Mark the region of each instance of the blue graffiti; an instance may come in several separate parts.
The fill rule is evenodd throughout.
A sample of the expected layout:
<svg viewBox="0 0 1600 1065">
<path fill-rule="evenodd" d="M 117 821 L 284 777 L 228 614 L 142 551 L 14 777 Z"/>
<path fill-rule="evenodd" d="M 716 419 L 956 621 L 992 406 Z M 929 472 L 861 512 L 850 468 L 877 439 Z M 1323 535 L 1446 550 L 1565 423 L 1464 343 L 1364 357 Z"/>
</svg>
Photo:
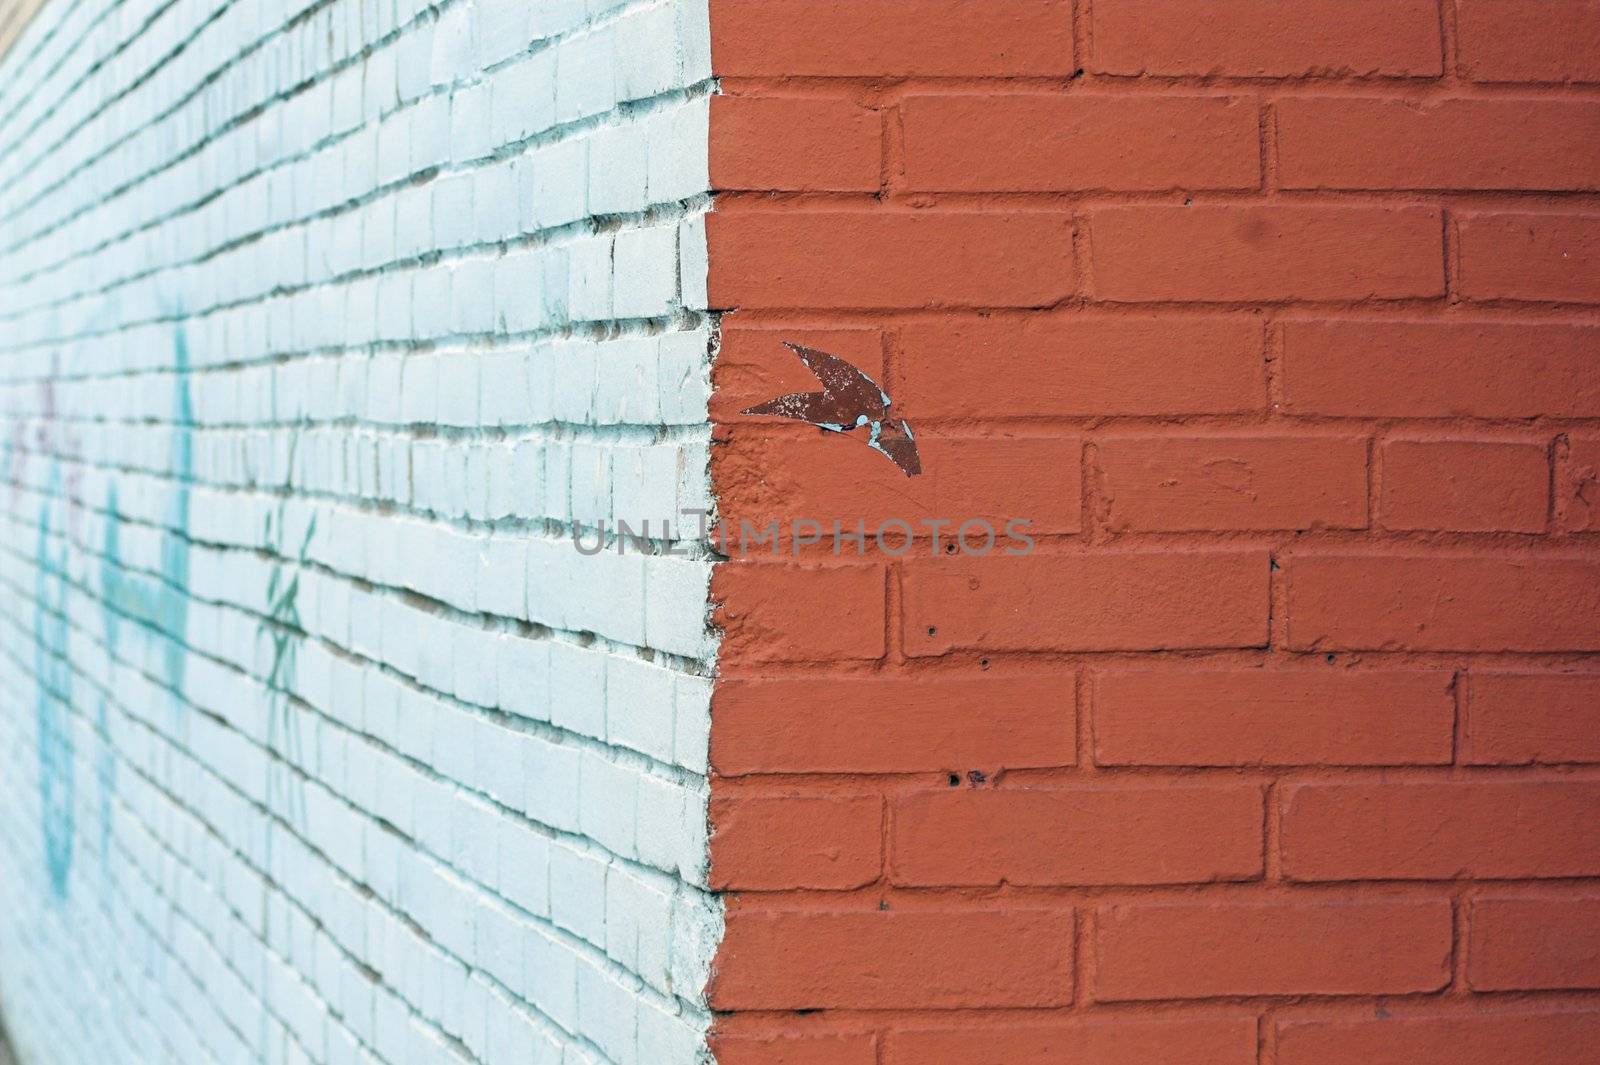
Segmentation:
<svg viewBox="0 0 1600 1065">
<path fill-rule="evenodd" d="M 285 551 L 289 540 L 287 503 L 292 486 L 299 433 L 297 428 L 290 436 L 286 482 L 275 513 L 269 512 L 264 521 L 264 540 L 275 558 L 266 587 L 267 613 L 258 625 L 258 636 L 270 642 L 272 659 L 268 680 L 268 750 L 285 758 L 282 776 L 285 782 L 285 815 L 292 821 L 304 821 L 305 795 L 295 776 L 294 767 L 301 761 L 304 751 L 296 714 L 290 704 L 297 673 L 298 652 L 305 636 L 298 606 L 301 567 L 306 563 L 317 522 L 314 514 L 307 523 L 292 564 Z M 276 790 L 270 785 L 276 774 L 269 778 L 269 805 Z M 272 833 L 268 833 L 268 852 L 270 856 Z"/>
<path fill-rule="evenodd" d="M 52 892 L 57 899 L 65 898 L 72 860 L 75 831 L 75 753 L 71 720 L 72 690 L 67 612 L 67 548 L 64 541 L 56 555 L 51 556 L 50 504 L 48 500 L 41 506 L 38 529 L 35 635 L 35 674 L 38 688 L 36 709 L 37 713 L 40 803 L 45 859 Z M 60 482 L 58 470 L 51 478 L 52 497 Z"/>
<path fill-rule="evenodd" d="M 158 578 L 142 577 L 124 568 L 121 552 L 121 519 L 115 483 L 109 488 L 101 565 L 104 631 L 109 654 L 117 656 L 124 619 L 162 639 L 163 678 L 175 709 L 181 712 L 187 659 L 190 505 L 192 476 L 194 419 L 189 382 L 190 359 L 185 334 L 180 326 L 174 337 L 173 451 L 170 466 L 175 485 L 164 524 Z M 99 771 L 102 867 L 109 861 L 115 762 L 111 749 L 106 702 L 102 701 L 98 721 L 103 744 Z"/>
<path fill-rule="evenodd" d="M 112 794 L 114 787 L 116 765 L 110 739 L 108 716 L 109 707 L 107 699 L 102 696 L 98 704 L 96 724 L 100 740 L 97 769 L 99 789 L 100 821 L 99 854 L 102 869 L 106 869 L 109 863 L 112 816 Z"/>
<path fill-rule="evenodd" d="M 120 517 L 115 483 L 109 489 L 100 576 L 107 651 L 115 658 L 126 621 L 161 638 L 163 678 L 177 706 L 182 706 L 187 650 L 190 506 L 194 420 L 188 380 L 189 354 L 181 328 L 175 338 L 173 451 L 170 471 L 175 483 L 164 526 L 158 577 L 143 577 L 124 568 L 121 554 Z M 44 849 L 51 890 L 58 899 L 66 896 L 75 839 L 75 744 L 72 728 L 72 674 L 69 657 L 67 538 L 51 557 L 52 528 L 48 498 L 40 511 L 35 629 L 36 673 L 38 684 L 38 748 Z M 102 746 L 97 769 L 101 826 L 100 850 L 103 862 L 109 854 L 115 761 L 110 745 L 107 701 L 101 699 L 97 721 Z M 50 499 L 61 494 L 59 459 L 52 465 Z"/>
<path fill-rule="evenodd" d="M 138 576 L 123 567 L 120 546 L 120 517 L 116 487 L 113 483 L 108 494 L 106 527 L 101 562 L 101 585 L 107 646 L 114 656 L 118 648 L 121 619 L 127 619 L 163 638 L 163 675 L 167 687 L 181 706 L 187 657 L 190 506 L 194 420 L 188 379 L 189 357 L 185 336 L 180 328 L 175 337 L 174 377 L 175 381 L 172 474 L 175 484 L 162 534 L 159 579 Z"/>
</svg>

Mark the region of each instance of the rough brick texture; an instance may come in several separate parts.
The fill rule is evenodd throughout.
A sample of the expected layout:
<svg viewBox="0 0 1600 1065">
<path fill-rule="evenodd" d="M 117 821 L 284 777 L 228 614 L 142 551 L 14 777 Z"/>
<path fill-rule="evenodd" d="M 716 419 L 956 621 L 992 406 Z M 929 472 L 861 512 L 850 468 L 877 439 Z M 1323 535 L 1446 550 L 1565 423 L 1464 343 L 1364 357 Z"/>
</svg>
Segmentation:
<svg viewBox="0 0 1600 1065">
<path fill-rule="evenodd" d="M 0 1001 L 26 1062 L 541 1062 L 685 1065 L 702 1060 L 711 1017 L 702 993 L 723 918 L 709 884 L 706 781 L 713 640 L 705 624 L 710 561 L 659 523 L 707 500 L 710 317 L 704 312 L 710 14 L 703 0 L 292 2 L 50 0 L 0 66 L 0 406 L 5 422 L 0 521 Z M 620 518 L 652 520 L 651 554 L 580 554 L 573 543 Z"/>
<path fill-rule="evenodd" d="M 0 408 L 5 412 L 1 762 L 0 994 L 23 1052 L 36 1061 L 448 1061 L 759 1065 L 1568 1065 L 1600 1042 L 1600 742 L 1599 7 L 1586 0 L 460 0 L 402 5 L 51 0 L 0 68 Z M 864 437 L 741 412 L 816 383 L 784 343 L 831 351 L 869 374 L 913 427 L 922 473 L 909 479 Z M 646 552 L 580 554 L 570 539 L 646 519 Z M 660 521 L 707 510 L 714 544 Z M 1025 529 L 974 549 L 969 522 Z"/>
<path fill-rule="evenodd" d="M 1600 1036 L 1595 934 L 1600 805 L 1600 209 L 1600 5 L 1587 0 L 714 0 L 710 302 L 724 317 L 713 399 L 713 481 L 722 525 L 1030 518 L 1033 551 L 974 555 L 926 524 L 903 554 L 803 537 L 721 564 L 713 584 L 723 640 L 711 736 L 714 880 L 730 897 L 712 999 L 723 1065 L 1515 1065 L 1588 1061 Z M 911 480 L 855 439 L 739 411 L 814 383 L 782 342 L 836 352 L 881 383 L 915 431 L 924 472 Z"/>
</svg>

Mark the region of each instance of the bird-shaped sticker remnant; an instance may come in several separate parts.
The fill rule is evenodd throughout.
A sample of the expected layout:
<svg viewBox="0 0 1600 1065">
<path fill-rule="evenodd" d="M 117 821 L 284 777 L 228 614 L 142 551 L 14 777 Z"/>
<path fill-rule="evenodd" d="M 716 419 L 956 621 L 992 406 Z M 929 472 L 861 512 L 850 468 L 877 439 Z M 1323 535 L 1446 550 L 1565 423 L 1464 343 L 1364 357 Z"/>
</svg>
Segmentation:
<svg viewBox="0 0 1600 1065">
<path fill-rule="evenodd" d="M 920 459 L 910 426 L 905 420 L 890 418 L 891 399 L 876 382 L 844 359 L 822 351 L 787 342 L 783 345 L 793 351 L 822 385 L 822 391 L 790 393 L 742 411 L 746 415 L 773 416 L 806 422 L 830 432 L 849 433 L 865 427 L 868 435 L 864 442 L 887 457 L 908 477 L 921 474 Z"/>
</svg>

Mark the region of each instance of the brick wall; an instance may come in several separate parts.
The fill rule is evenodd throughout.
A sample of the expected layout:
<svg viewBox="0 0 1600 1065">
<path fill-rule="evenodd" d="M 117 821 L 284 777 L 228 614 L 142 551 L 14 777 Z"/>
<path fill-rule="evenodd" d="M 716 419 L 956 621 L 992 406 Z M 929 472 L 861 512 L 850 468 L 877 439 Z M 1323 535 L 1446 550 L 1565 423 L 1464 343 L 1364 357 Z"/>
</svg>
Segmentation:
<svg viewBox="0 0 1600 1065">
<path fill-rule="evenodd" d="M 1600 1039 L 1600 776 L 1600 551 L 1600 314 L 1600 3 L 1511 0 L 875 0 L 714 0 L 710 301 L 723 315 L 713 470 L 724 521 L 1032 518 L 1033 554 L 971 556 L 923 535 L 902 558 L 817 544 L 722 565 L 712 582 L 725 637 L 714 704 L 712 884 L 729 895 L 712 996 L 721 1065 L 1176 1065 L 1559 1065 L 1588 1060 Z M 916 432 L 925 472 L 912 481 L 858 442 L 737 411 L 809 381 L 781 340 L 836 352 L 882 382 Z"/>
<path fill-rule="evenodd" d="M 417 3 L 50 0 L 0 64 L 0 657 L 1 1002 L 26 1060 L 697 1062 L 712 1042 L 721 1065 L 1335 1065 L 1569 1065 L 1599 1040 L 1600 716 L 1600 288 L 1600 7 L 1591 0 L 586 0 Z M 741 411 L 815 382 L 783 343 L 835 352 L 882 383 L 914 430 L 924 472 L 913 479 L 855 439 Z M 778 550 L 716 560 L 679 511 L 711 507 L 723 531 L 780 523 Z M 913 526 L 906 549 L 800 535 L 794 522 Z M 1031 551 L 970 550 L 961 523 L 1027 520 Z M 646 550 L 579 552 L 579 542 L 652 520 Z"/>
<path fill-rule="evenodd" d="M 366 2 L 50 0 L 0 65 L 0 461 L 0 998 L 23 1060 L 35 1062 L 694 1062 L 710 1019 L 701 992 L 722 920 L 706 864 L 708 710 L 714 641 L 705 622 L 710 563 L 672 516 L 707 501 L 706 130 L 710 84 L 707 10 L 696 0 Z M 582 555 L 569 541 L 621 518 L 655 523 L 649 553 Z"/>
</svg>

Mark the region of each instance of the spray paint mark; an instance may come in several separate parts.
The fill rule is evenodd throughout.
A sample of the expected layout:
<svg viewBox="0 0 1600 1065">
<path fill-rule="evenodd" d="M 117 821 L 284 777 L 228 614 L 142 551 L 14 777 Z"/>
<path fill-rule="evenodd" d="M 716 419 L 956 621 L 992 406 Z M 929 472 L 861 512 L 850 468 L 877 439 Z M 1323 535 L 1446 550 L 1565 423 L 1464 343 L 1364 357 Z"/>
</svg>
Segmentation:
<svg viewBox="0 0 1600 1065">
<path fill-rule="evenodd" d="M 109 871 L 110 842 L 112 827 L 112 793 L 114 789 L 116 767 L 109 730 L 109 702 L 103 697 L 99 700 L 96 721 L 100 745 L 97 763 L 97 773 L 99 788 L 99 812 L 100 822 L 99 855 L 102 871 Z"/>
<path fill-rule="evenodd" d="M 256 632 L 271 645 L 271 665 L 267 679 L 268 699 L 268 750 L 282 758 L 284 765 L 269 767 L 268 800 L 270 810 L 282 809 L 291 823 L 304 824 L 306 801 L 303 784 L 294 771 L 303 760 L 304 750 L 298 716 L 290 702 L 296 685 L 298 656 L 306 635 L 298 607 L 302 566 L 307 562 L 316 527 L 316 515 L 310 517 L 291 558 L 288 548 L 295 538 L 289 527 L 288 503 L 294 484 L 294 473 L 300 433 L 298 426 L 290 437 L 286 475 L 277 507 L 264 518 L 264 541 L 274 559 L 266 587 L 267 610 Z M 282 778 L 281 788 L 273 782 Z M 282 794 L 281 808 L 276 798 Z"/>
<path fill-rule="evenodd" d="M 50 374 L 39 386 L 41 418 L 34 434 L 38 454 L 51 457 L 46 495 L 39 511 L 34 622 L 37 746 L 39 768 L 40 820 L 45 861 L 51 893 L 58 900 L 66 898 L 73 857 L 76 828 L 75 740 L 72 720 L 73 694 L 68 611 L 68 558 L 71 538 L 62 534 L 59 550 L 52 556 L 51 547 L 57 535 L 51 511 L 56 500 L 64 500 L 68 528 L 76 528 L 81 473 L 74 462 L 63 482 L 61 456 L 76 458 L 81 452 L 77 435 L 59 423 L 54 380 L 60 373 L 58 356 L 52 356 Z M 6 476 L 11 486 L 13 507 L 21 488 L 28 449 L 26 434 L 18 424 L 7 448 Z"/>
<path fill-rule="evenodd" d="M 829 432 L 845 434 L 864 427 L 869 431 L 865 443 L 888 458 L 908 477 L 922 473 L 919 454 L 909 422 L 891 416 L 892 401 L 887 393 L 867 375 L 846 360 L 822 351 L 786 342 L 785 346 L 797 356 L 822 386 L 822 391 L 790 393 L 741 411 L 745 415 L 778 417 L 806 422 Z"/>
<path fill-rule="evenodd" d="M 51 893 L 58 899 L 66 898 L 76 836 L 76 777 L 70 633 L 67 613 L 69 537 L 63 536 L 57 553 L 50 554 L 55 531 L 51 516 L 52 501 L 65 495 L 68 528 L 75 527 L 81 472 L 72 468 L 63 483 L 60 457 L 80 455 L 75 434 L 58 432 L 53 380 L 43 384 L 43 420 L 38 431 L 38 454 L 52 457 L 49 487 L 39 514 L 35 606 L 35 675 L 38 689 L 36 709 L 42 834 Z M 180 706 L 185 674 L 189 561 L 189 502 L 193 465 L 193 415 L 187 379 L 189 364 L 187 348 L 181 329 L 175 340 L 175 382 L 172 472 L 176 482 L 163 539 L 159 579 L 141 578 L 124 570 L 120 552 L 120 521 L 115 484 L 109 489 L 101 580 L 107 649 L 115 657 L 124 617 L 165 637 L 163 664 L 166 684 Z M 115 765 L 109 742 L 107 702 L 101 698 L 97 721 L 102 741 L 99 772 L 102 861 L 108 854 Z M 20 463 L 26 454 L 24 437 L 14 437 L 7 451 L 7 476 L 14 489 L 20 484 Z"/>
<path fill-rule="evenodd" d="M 190 359 L 185 333 L 180 326 L 174 335 L 172 452 L 169 465 L 175 484 L 164 523 L 158 578 L 143 577 L 125 569 L 121 556 L 120 514 L 116 484 L 109 487 L 101 565 L 101 588 L 106 646 L 113 659 L 118 653 L 124 619 L 163 639 L 163 680 L 171 696 L 170 703 L 180 724 L 185 721 L 182 712 L 187 653 L 190 529 L 190 500 L 193 471 L 194 418 L 189 382 Z M 100 854 L 102 869 L 108 872 L 112 823 L 112 794 L 115 787 L 115 759 L 111 748 L 107 704 L 102 698 L 98 720 L 102 746 L 99 768 Z"/>
<path fill-rule="evenodd" d="M 193 413 L 188 380 L 189 356 L 184 332 L 179 328 L 174 339 L 174 426 L 171 471 L 175 484 L 163 528 L 158 580 L 140 576 L 124 569 L 120 547 L 120 515 L 115 484 L 108 493 L 107 518 L 101 565 L 101 587 L 107 643 L 113 656 L 117 652 L 123 618 L 163 638 L 163 678 L 176 706 L 181 709 L 187 659 L 187 638 L 190 535 L 190 501 L 193 466 Z"/>
<path fill-rule="evenodd" d="M 52 895 L 64 900 L 71 868 L 75 833 L 75 746 L 71 723 L 72 687 L 67 609 L 67 546 L 64 541 L 56 555 L 51 555 L 52 528 L 49 499 L 41 507 L 38 525 L 37 578 L 35 597 L 35 674 L 38 691 L 36 706 L 41 818 L 45 859 Z M 61 485 L 58 470 L 51 477 L 51 497 Z"/>
</svg>

